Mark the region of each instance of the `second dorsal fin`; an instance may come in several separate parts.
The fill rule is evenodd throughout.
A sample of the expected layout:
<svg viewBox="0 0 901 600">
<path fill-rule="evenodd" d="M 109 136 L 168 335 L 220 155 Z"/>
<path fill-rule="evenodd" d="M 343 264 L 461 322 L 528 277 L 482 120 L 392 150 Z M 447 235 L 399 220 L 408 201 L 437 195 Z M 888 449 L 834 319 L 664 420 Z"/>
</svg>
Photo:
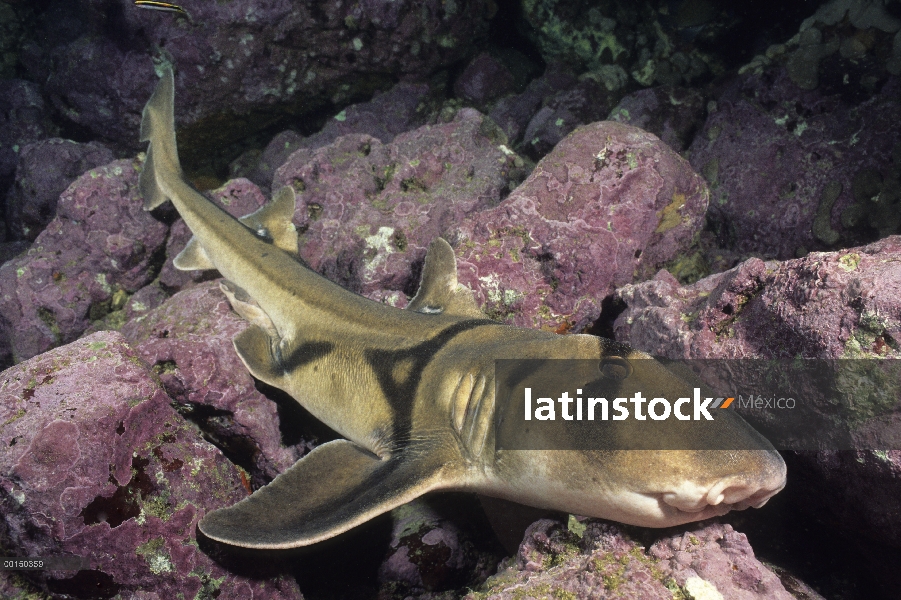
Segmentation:
<svg viewBox="0 0 901 600">
<path fill-rule="evenodd" d="M 406 309 L 426 314 L 445 314 L 465 317 L 486 318 L 475 302 L 471 290 L 458 284 L 456 262 L 454 252 L 448 242 L 441 238 L 436 238 L 430 245 L 425 259 L 419 291 L 408 305 Z"/>
<path fill-rule="evenodd" d="M 295 256 L 298 254 L 298 238 L 296 229 L 292 221 L 295 210 L 296 196 L 293 188 L 289 186 L 284 186 L 275 193 L 271 201 L 256 211 L 241 218 L 240 221 L 260 236 L 269 238 L 275 246 Z"/>
<path fill-rule="evenodd" d="M 296 229 L 292 221 L 297 197 L 292 187 L 286 186 L 277 191 L 270 202 L 252 213 L 240 218 L 239 221 L 261 237 L 270 241 L 277 247 L 284 251 L 296 256 L 298 252 L 298 238 Z M 200 270 L 215 269 L 214 264 L 195 236 L 191 238 L 186 246 L 173 260 L 173 265 L 180 270 Z"/>
</svg>

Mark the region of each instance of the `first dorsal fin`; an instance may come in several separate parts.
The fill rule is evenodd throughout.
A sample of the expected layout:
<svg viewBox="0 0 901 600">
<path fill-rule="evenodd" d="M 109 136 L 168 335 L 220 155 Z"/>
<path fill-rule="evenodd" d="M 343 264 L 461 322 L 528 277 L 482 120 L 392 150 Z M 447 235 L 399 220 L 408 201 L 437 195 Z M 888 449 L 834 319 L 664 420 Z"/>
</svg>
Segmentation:
<svg viewBox="0 0 901 600">
<path fill-rule="evenodd" d="M 467 288 L 458 284 L 456 262 L 454 252 L 448 242 L 441 238 L 437 238 L 430 244 L 425 260 L 420 287 L 418 292 L 408 305 L 406 309 L 426 314 L 446 314 L 455 316 L 481 318 L 485 317 L 476 304 L 471 291 Z"/>
</svg>

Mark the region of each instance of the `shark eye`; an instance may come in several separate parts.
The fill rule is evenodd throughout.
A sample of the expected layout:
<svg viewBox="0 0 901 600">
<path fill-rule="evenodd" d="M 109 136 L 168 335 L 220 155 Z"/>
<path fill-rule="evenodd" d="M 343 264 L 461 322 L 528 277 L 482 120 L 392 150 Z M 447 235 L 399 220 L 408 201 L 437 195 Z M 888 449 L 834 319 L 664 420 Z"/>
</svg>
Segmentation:
<svg viewBox="0 0 901 600">
<path fill-rule="evenodd" d="M 633 368 L 627 360 L 619 356 L 610 356 L 602 359 L 598 366 L 599 370 L 605 378 L 611 379 L 619 381 L 624 380 L 632 374 Z"/>
</svg>

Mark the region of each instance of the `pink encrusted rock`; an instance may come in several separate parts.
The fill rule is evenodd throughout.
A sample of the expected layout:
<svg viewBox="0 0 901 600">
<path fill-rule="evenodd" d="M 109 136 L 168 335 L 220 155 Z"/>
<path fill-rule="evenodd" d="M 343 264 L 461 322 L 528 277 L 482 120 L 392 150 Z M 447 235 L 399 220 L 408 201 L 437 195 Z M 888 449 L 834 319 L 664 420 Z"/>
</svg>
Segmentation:
<svg viewBox="0 0 901 600">
<path fill-rule="evenodd" d="M 798 88 L 781 67 L 759 75 L 743 74 L 727 85 L 690 148 L 691 165 L 708 180 L 711 191 L 709 220 L 718 234 L 720 245 L 746 258 L 753 255 L 765 258 L 790 259 L 810 251 L 859 245 L 901 231 L 901 143 L 901 107 L 897 100 L 901 91 L 901 78 L 891 77 L 882 90 L 857 106 L 847 104 L 840 96 L 820 90 L 805 91 Z M 859 86 L 842 86 L 846 88 L 864 89 Z"/>
<path fill-rule="evenodd" d="M 77 338 L 92 321 L 103 317 L 120 298 L 138 290 L 152 280 L 151 258 L 165 243 L 167 227 L 144 211 L 138 187 L 138 163 L 122 159 L 85 173 L 60 196 L 56 216 L 26 253 L 0 267 L 0 340 L 10 348 L 14 361 L 20 361 Z"/>
<path fill-rule="evenodd" d="M 238 3 L 203 2 L 186 7 L 190 17 L 135 10 L 130 0 L 85 0 L 79 12 L 83 17 L 62 40 L 56 30 L 40 28 L 34 35 L 45 42 L 24 60 L 32 80 L 43 81 L 45 92 L 70 120 L 104 138 L 130 145 L 136 144 L 141 111 L 155 83 L 154 66 L 171 62 L 176 68 L 177 119 L 201 135 L 226 140 L 246 136 L 248 123 L 265 127 L 279 108 L 297 114 L 313 112 L 328 103 L 346 104 L 350 98 L 388 87 L 396 77 L 424 79 L 436 70 L 466 59 L 488 31 L 488 0 L 468 0 L 446 4 L 438 0 L 371 0 L 350 4 L 308 4 L 285 0 L 254 0 Z M 115 6 L 116 24 L 111 30 L 107 25 L 111 6 Z M 51 21 L 73 20 L 62 13 Z"/>
<path fill-rule="evenodd" d="M 541 107 L 531 117 L 524 131 L 522 149 L 531 158 L 538 160 L 554 149 L 563 138 L 580 126 L 603 120 L 614 106 L 619 98 L 620 92 L 611 92 L 603 85 L 591 78 L 583 78 L 568 89 L 561 90 L 543 99 Z"/>
<path fill-rule="evenodd" d="M 866 246 L 829 253 L 813 253 L 804 258 L 770 263 L 752 258 L 727 272 L 716 274 L 684 288 L 667 272 L 660 272 L 653 280 L 620 288 L 614 296 L 627 306 L 613 324 L 617 339 L 648 352 L 673 358 L 791 358 L 799 355 L 811 358 L 843 358 L 896 357 L 900 355 L 898 344 L 901 339 L 901 236 L 892 236 Z"/>
<path fill-rule="evenodd" d="M 15 182 L 6 199 L 7 226 L 16 238 L 33 241 L 55 215 L 58 198 L 75 179 L 87 171 L 113 161 L 114 155 L 110 150 L 98 142 L 80 143 L 58 137 L 23 145 L 18 155 Z"/>
<path fill-rule="evenodd" d="M 785 589 L 776 575 L 756 559 L 746 537 L 729 526 L 709 522 L 696 525 L 693 530 L 675 536 L 661 538 L 648 549 L 642 547 L 614 525 L 590 520 L 585 523 L 571 521 L 569 530 L 557 521 L 544 519 L 536 522 L 529 529 L 516 557 L 489 579 L 479 592 L 465 597 L 471 600 L 477 597 L 497 600 L 558 597 L 605 600 L 670 600 L 677 594 L 699 598 L 722 598 L 726 600 L 789 600 L 793 598 Z"/>
<path fill-rule="evenodd" d="M 8 187 L 12 182 L 16 167 L 19 161 L 18 150 L 22 145 L 49 137 L 56 133 L 56 129 L 48 115 L 49 111 L 45 103 L 40 86 L 32 82 L 19 79 L 1 79 L 0 84 L 0 197 L 4 197 Z"/>
<path fill-rule="evenodd" d="M 243 467 L 249 471 L 256 488 L 261 486 L 292 465 L 308 448 L 304 446 L 288 448 L 282 447 L 277 406 L 255 388 L 254 381 L 233 348 L 232 338 L 247 328 L 248 323 L 232 311 L 226 298 L 219 288 L 219 281 L 203 283 L 174 295 L 162 305 L 125 324 L 120 331 L 142 359 L 156 371 L 165 390 L 180 405 L 182 413 L 196 422 L 224 448 L 231 449 Z"/>
<path fill-rule="evenodd" d="M 698 89 L 670 86 L 660 86 L 651 88 L 640 89 L 622 98 L 609 115 L 609 119 L 638 127 L 658 136 L 675 151 L 681 153 L 687 149 L 698 130 L 703 126 L 706 115 L 706 99 L 704 93 Z"/>
<path fill-rule="evenodd" d="M 256 161 L 249 157 L 244 158 L 251 166 L 243 170 L 234 169 L 237 165 L 233 163 L 232 173 L 242 174 L 265 190 L 269 190 L 276 169 L 286 162 L 290 155 L 299 148 L 317 149 L 332 143 L 340 136 L 352 134 L 366 134 L 378 139 L 383 143 L 390 143 L 399 134 L 416 128 L 424 124 L 427 113 L 421 109 L 430 88 L 424 84 L 401 82 L 385 92 L 374 96 L 370 101 L 354 104 L 341 111 L 326 123 L 320 131 L 306 138 L 289 129 L 275 136 L 262 152 L 256 151 L 258 156 Z"/>
<path fill-rule="evenodd" d="M 680 157 L 654 136 L 633 127 L 609 121 L 590 124 L 575 131 L 542 160 L 528 179 L 497 207 L 474 214 L 455 230 L 460 281 L 474 290 L 477 299 L 489 315 L 525 327 L 580 331 L 599 317 L 601 301 L 616 287 L 647 276 L 686 250 L 703 223 L 708 193 L 705 183 Z"/>
<path fill-rule="evenodd" d="M 231 504 L 247 495 L 237 469 L 171 408 L 171 401 L 145 364 L 117 332 L 101 332 L 36 357 L 2 373 L 0 396 L 0 513 L 5 549 L 19 556 L 83 556 L 89 567 L 79 572 L 41 571 L 21 572 L 22 577 L 42 591 L 60 595 L 83 591 L 128 597 L 139 590 L 150 597 L 301 598 L 295 582 L 289 578 L 253 580 L 228 572 L 199 550 L 195 536 L 197 521 L 209 510 Z"/>
<path fill-rule="evenodd" d="M 172 292 L 188 288 L 198 283 L 219 277 L 215 271 L 181 271 L 175 268 L 172 261 L 184 248 L 193 235 L 182 219 L 178 219 L 172 226 L 166 245 L 166 258 L 159 276 L 159 282 L 166 289 Z M 221 188 L 205 193 L 206 197 L 238 219 L 255 211 L 268 202 L 269 198 L 266 197 L 257 185 L 244 178 L 229 180 Z"/>
<path fill-rule="evenodd" d="M 551 63 L 547 67 L 543 75 L 531 81 L 523 92 L 519 94 L 503 98 L 496 103 L 489 114 L 491 118 L 504 132 L 508 137 L 511 147 L 519 143 L 527 126 L 545 101 L 558 92 L 564 92 L 576 86 L 578 81 L 568 66 L 560 63 Z"/>
<path fill-rule="evenodd" d="M 461 499 L 462 494 L 445 494 L 417 499 L 391 511 L 392 523 L 392 535 L 387 555 L 380 567 L 378 576 L 384 590 L 393 587 L 417 595 L 425 590 L 435 591 L 473 587 L 484 582 L 496 566 L 500 556 L 492 552 L 493 547 L 482 534 L 486 533 L 489 538 L 493 534 L 472 527 L 472 511 L 480 510 L 470 498 Z"/>
<path fill-rule="evenodd" d="M 514 77 L 502 62 L 487 52 L 483 52 L 474 58 L 466 67 L 454 83 L 454 93 L 458 97 L 480 106 L 514 91 L 515 84 Z"/>
<path fill-rule="evenodd" d="M 646 553 L 660 562 L 660 570 L 696 598 L 702 597 L 701 592 L 715 588 L 727 600 L 750 600 L 759 599 L 788 600 L 794 597 L 787 592 L 776 574 L 756 558 L 745 534 L 736 531 L 728 524 L 710 522 L 699 524 L 689 531 L 656 541 Z"/>
<path fill-rule="evenodd" d="M 521 176 L 522 160 L 501 146 L 504 137 L 488 119 L 473 109 L 462 109 L 450 123 L 426 126 L 396 137 L 391 144 L 383 144 L 370 136 L 352 135 L 339 138 L 333 144 L 317 150 L 300 149 L 276 172 L 272 189 L 291 184 L 298 191 L 298 204 L 294 221 L 301 232 L 300 254 L 310 267 L 342 285 L 374 299 L 385 299 L 402 306 L 407 302 L 403 292 L 414 294 L 418 282 L 413 267 L 422 261 L 428 244 L 437 236 L 443 236 L 470 213 L 496 204 Z"/>
</svg>

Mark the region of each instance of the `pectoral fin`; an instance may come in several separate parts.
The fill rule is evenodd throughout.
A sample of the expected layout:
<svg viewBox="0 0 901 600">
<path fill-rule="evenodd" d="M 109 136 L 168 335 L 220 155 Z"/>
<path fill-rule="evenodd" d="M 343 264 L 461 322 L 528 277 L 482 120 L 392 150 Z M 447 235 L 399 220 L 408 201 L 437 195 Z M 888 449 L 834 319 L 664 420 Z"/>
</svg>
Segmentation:
<svg viewBox="0 0 901 600">
<path fill-rule="evenodd" d="M 208 537 L 218 541 L 247 548 L 282 549 L 304 546 L 330 538 L 438 487 L 439 472 L 412 461 L 403 460 L 403 454 L 383 460 L 347 440 L 336 440 L 318 447 L 269 484 L 235 505 L 208 513 L 199 523 L 200 530 Z"/>
<path fill-rule="evenodd" d="M 219 287 L 228 300 L 233 309 L 243 318 L 250 323 L 262 329 L 270 339 L 270 345 L 272 339 L 278 339 L 278 333 L 270 318 L 254 299 L 250 297 L 244 289 L 229 281 L 221 281 Z"/>
<path fill-rule="evenodd" d="M 408 305 L 406 309 L 427 314 L 445 314 L 476 318 L 486 318 L 475 303 L 471 290 L 458 284 L 456 262 L 454 252 L 450 245 L 443 238 L 437 238 L 430 244 L 425 260 L 420 287 L 418 292 Z"/>
</svg>

